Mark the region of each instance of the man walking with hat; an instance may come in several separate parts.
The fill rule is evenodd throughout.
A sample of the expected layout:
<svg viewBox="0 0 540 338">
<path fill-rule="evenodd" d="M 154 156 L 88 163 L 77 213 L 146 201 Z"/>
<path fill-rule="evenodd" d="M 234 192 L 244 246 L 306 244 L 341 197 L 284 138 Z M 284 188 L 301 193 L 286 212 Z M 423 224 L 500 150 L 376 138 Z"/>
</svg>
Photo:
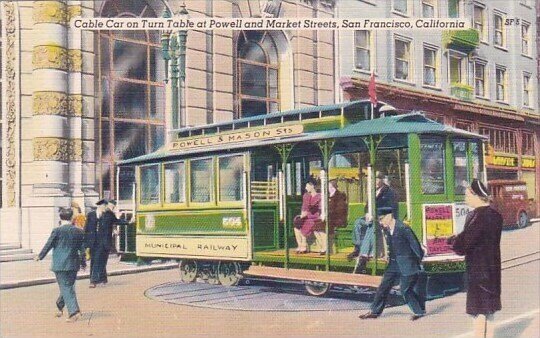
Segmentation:
<svg viewBox="0 0 540 338">
<path fill-rule="evenodd" d="M 87 219 L 85 227 L 86 244 L 90 251 L 91 264 L 90 265 L 90 288 L 95 288 L 98 283 L 107 283 L 107 276 L 106 267 L 111 243 L 112 229 L 106 222 L 104 222 L 108 200 L 102 199 L 96 203 L 97 209 L 88 213 Z"/>
<path fill-rule="evenodd" d="M 411 320 L 416 320 L 425 315 L 425 285 L 423 282 L 424 275 L 421 263 L 424 253 L 418 240 L 410 227 L 395 219 L 392 213 L 393 209 L 390 207 L 377 208 L 377 214 L 380 224 L 383 226 L 388 248 L 388 265 L 383 276 L 383 279 L 376 293 L 375 298 L 371 306 L 371 311 L 360 316 L 361 319 L 373 319 L 379 317 L 383 311 L 386 303 L 387 298 L 393 286 L 399 281 L 401 293 L 405 301 L 413 313 Z"/>
</svg>

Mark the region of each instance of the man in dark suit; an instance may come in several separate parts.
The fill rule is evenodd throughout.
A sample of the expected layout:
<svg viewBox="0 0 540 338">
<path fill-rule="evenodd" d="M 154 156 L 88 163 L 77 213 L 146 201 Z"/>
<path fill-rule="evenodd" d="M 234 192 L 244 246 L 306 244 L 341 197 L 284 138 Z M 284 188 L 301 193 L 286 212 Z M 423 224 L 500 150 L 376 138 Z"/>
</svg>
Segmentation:
<svg viewBox="0 0 540 338">
<path fill-rule="evenodd" d="M 85 227 L 86 241 L 86 245 L 90 250 L 90 256 L 91 260 L 90 269 L 90 288 L 95 288 L 98 283 L 107 283 L 106 265 L 108 259 L 112 228 L 110 228 L 110 222 L 105 222 L 105 218 L 107 202 L 104 198 L 96 203 L 97 207 L 96 209 L 88 213 Z"/>
<path fill-rule="evenodd" d="M 388 249 L 388 265 L 384 274 L 383 279 L 376 293 L 375 298 L 371 306 L 371 311 L 360 316 L 361 319 L 376 318 L 382 313 L 386 303 L 386 300 L 393 286 L 399 281 L 401 293 L 404 299 L 414 314 L 411 318 L 412 321 L 420 318 L 425 315 L 425 290 L 419 290 L 417 285 L 425 285 L 421 279 L 424 279 L 423 269 L 421 263 L 424 253 L 418 240 L 410 227 L 406 226 L 400 221 L 395 219 L 392 213 L 392 208 L 384 207 L 386 208 L 378 208 L 377 213 L 380 222 L 384 228 Z"/>
<path fill-rule="evenodd" d="M 347 256 L 348 260 L 351 260 L 356 257 L 360 256 L 359 262 L 356 271 L 362 271 L 371 255 L 372 257 L 375 244 L 375 235 L 372 227 L 373 223 L 370 214 L 367 214 L 367 204 L 365 210 L 366 214 L 364 217 L 357 219 L 352 233 L 352 241 L 355 246 L 354 251 Z M 378 171 L 376 178 L 376 198 L 375 203 L 377 208 L 392 207 L 394 218 L 398 219 L 398 202 L 394 191 L 391 187 L 384 183 L 384 175 Z M 378 253 L 382 252 L 382 235 L 379 228 L 377 230 L 378 240 L 377 245 L 378 249 Z M 375 256 L 379 256 L 377 253 Z"/>
<path fill-rule="evenodd" d="M 53 230 L 47 242 L 40 253 L 35 258 L 36 261 L 42 260 L 48 253 L 53 248 L 52 266 L 51 270 L 55 273 L 57 282 L 60 289 L 60 295 L 56 302 L 58 310 L 55 317 L 62 317 L 64 305 L 67 307 L 69 316 L 67 322 L 75 322 L 81 315 L 74 287 L 78 270 L 81 268 L 84 270 L 86 266 L 85 255 L 85 247 L 83 230 L 72 224 L 71 220 L 74 212 L 68 208 L 60 208 L 60 215 L 61 225 Z"/>
</svg>

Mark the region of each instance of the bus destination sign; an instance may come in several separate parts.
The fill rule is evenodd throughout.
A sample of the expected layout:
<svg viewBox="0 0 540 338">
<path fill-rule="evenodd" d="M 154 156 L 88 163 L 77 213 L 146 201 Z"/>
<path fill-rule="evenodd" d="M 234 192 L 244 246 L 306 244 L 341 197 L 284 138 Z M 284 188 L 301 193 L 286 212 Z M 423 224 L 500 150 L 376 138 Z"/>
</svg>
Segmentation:
<svg viewBox="0 0 540 338">
<path fill-rule="evenodd" d="M 303 125 L 291 125 L 289 126 L 283 126 L 252 130 L 248 130 L 205 136 L 201 136 L 193 138 L 176 140 L 170 143 L 169 144 L 169 151 L 180 151 L 200 147 L 218 146 L 228 144 L 253 140 L 260 140 L 276 138 L 288 137 L 301 134 L 303 133 Z"/>
</svg>

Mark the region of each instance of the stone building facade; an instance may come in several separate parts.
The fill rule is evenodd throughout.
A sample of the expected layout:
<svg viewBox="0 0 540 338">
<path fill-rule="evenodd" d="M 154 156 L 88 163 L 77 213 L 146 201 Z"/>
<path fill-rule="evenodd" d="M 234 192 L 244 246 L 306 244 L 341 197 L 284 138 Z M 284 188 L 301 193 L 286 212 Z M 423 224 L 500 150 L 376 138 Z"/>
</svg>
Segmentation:
<svg viewBox="0 0 540 338">
<path fill-rule="evenodd" d="M 57 208 L 75 201 L 89 209 L 101 197 L 116 198 L 129 204 L 133 174 L 128 171 L 117 174 L 116 161 L 153 151 L 163 145 L 167 136 L 166 130 L 172 125 L 170 82 L 164 83 L 165 72 L 161 51 L 160 31 L 90 31 L 71 28 L 68 22 L 75 17 L 160 17 L 167 7 L 175 16 L 183 2 L 162 0 L 135 0 L 77 1 L 52 0 L 48 1 L 1 1 L 2 167 L 0 223 L 0 242 L 37 250 L 42 246 L 52 228 L 58 223 Z M 274 31 L 270 32 L 210 31 L 188 31 L 185 81 L 181 91 L 180 126 L 190 126 L 218 122 L 261 113 L 336 102 L 335 33 L 323 31 Z M 323 0 L 258 1 L 248 0 L 188 0 L 184 2 L 191 17 L 335 17 L 335 1 Z"/>
</svg>

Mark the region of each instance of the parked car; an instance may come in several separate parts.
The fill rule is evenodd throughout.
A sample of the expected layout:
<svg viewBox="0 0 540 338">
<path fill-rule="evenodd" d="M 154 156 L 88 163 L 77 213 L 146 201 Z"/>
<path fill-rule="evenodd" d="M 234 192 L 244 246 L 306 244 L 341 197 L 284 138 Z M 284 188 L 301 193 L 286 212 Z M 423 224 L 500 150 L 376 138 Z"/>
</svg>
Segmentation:
<svg viewBox="0 0 540 338">
<path fill-rule="evenodd" d="M 516 180 L 490 180 L 488 184 L 493 199 L 492 204 L 501 214 L 503 216 L 504 226 L 517 226 L 519 229 L 527 226 L 532 218 L 536 215 L 535 204 L 533 199 L 528 199 L 526 183 L 524 181 Z"/>
</svg>

